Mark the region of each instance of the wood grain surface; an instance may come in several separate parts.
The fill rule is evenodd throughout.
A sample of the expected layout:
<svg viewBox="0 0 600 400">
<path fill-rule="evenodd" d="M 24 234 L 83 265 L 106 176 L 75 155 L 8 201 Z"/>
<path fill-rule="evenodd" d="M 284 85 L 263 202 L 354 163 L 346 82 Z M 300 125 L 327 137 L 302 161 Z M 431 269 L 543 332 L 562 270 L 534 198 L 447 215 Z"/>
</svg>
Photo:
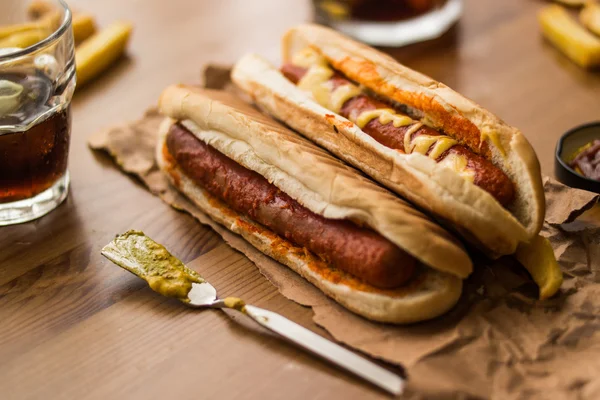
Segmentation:
<svg viewBox="0 0 600 400">
<path fill-rule="evenodd" d="M 326 334 L 311 322 L 311 311 L 285 299 L 258 272 L 250 261 L 224 244 L 218 236 L 188 216 L 175 211 L 144 190 L 140 184 L 120 173 L 106 156 L 92 153 L 85 144 L 88 136 L 101 128 L 137 118 L 147 106 L 155 103 L 161 90 L 170 83 L 197 80 L 201 66 L 208 62 L 230 64 L 245 52 L 255 51 L 277 61 L 279 36 L 289 26 L 312 18 L 309 1 L 245 0 L 195 1 L 179 0 L 72 0 L 72 6 L 95 14 L 102 26 L 118 19 L 132 19 L 136 28 L 129 55 L 104 76 L 76 94 L 73 104 L 74 115 L 70 165 L 72 188 L 67 202 L 48 216 L 29 224 L 0 228 L 0 399 L 171 399 L 222 398 L 249 399 L 276 398 L 299 399 L 386 398 L 383 393 L 269 335 L 237 315 L 213 310 L 195 311 L 152 293 L 145 283 L 101 258 L 99 251 L 115 234 L 132 228 L 141 229 L 199 271 L 214 284 L 222 295 L 235 294 L 254 304 L 276 311 L 322 334 Z M 553 148 L 560 134 L 573 126 L 600 118 L 600 74 L 583 71 L 563 58 L 540 38 L 535 12 L 545 3 L 533 0 L 467 0 L 465 14 L 459 25 L 438 41 L 389 51 L 401 61 L 453 87 L 523 130 L 537 151 L 545 174 L 553 175 Z"/>
</svg>

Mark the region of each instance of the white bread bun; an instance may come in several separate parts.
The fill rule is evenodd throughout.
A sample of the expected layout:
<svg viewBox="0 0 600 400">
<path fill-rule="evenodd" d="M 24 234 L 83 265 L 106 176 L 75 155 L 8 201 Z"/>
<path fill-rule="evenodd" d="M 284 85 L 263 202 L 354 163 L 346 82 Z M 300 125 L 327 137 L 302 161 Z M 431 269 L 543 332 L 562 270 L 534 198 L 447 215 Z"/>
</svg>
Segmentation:
<svg viewBox="0 0 600 400">
<path fill-rule="evenodd" d="M 368 226 L 428 266 L 464 278 L 472 272 L 472 262 L 460 243 L 446 231 L 412 206 L 364 177 L 357 171 L 341 162 L 322 149 L 271 119 L 236 97 L 228 93 L 183 86 L 170 86 L 162 94 L 159 103 L 160 113 L 179 121 L 198 138 L 243 166 L 258 173 L 309 210 L 330 219 L 349 219 L 359 224 Z"/>
<path fill-rule="evenodd" d="M 382 184 L 448 223 L 468 240 L 482 248 L 491 256 L 495 256 L 514 253 L 519 243 L 528 241 L 540 231 L 545 211 L 545 205 L 539 163 L 533 150 L 520 131 L 507 125 L 489 112 L 442 84 L 399 64 L 390 57 L 327 28 L 314 25 L 302 25 L 289 31 L 283 38 L 283 59 L 288 61 L 299 51 L 309 47 L 324 56 L 332 67 L 376 94 L 397 103 L 407 105 L 423 118 L 423 122 L 446 133 L 489 159 L 506 173 L 515 185 L 516 197 L 509 210 L 505 209 L 487 192 L 423 155 L 416 153 L 407 155 L 381 145 L 350 121 L 319 105 L 313 98 L 286 79 L 277 69 L 256 55 L 245 56 L 234 67 L 231 78 L 243 90 L 250 95 L 261 108 L 344 160 L 362 170 Z"/>
<path fill-rule="evenodd" d="M 455 276 L 424 267 L 419 267 L 417 274 L 406 286 L 392 290 L 381 290 L 365 284 L 353 277 L 338 270 L 333 270 L 316 257 L 278 236 L 261 225 L 256 223 L 237 213 L 209 194 L 196 184 L 181 171 L 168 152 L 165 141 L 166 135 L 175 120 L 166 119 L 160 129 L 156 156 L 158 164 L 176 188 L 184 194 L 205 213 L 218 223 L 235 233 L 240 235 L 260 251 L 296 272 L 346 308 L 366 318 L 376 321 L 397 324 L 406 324 L 434 318 L 446 312 L 454 306 L 460 297 L 462 289 L 462 280 Z M 338 275 L 335 282 L 324 277 L 323 272 L 330 276 L 332 272 Z M 211 118 L 215 118 L 219 111 L 215 111 Z"/>
</svg>

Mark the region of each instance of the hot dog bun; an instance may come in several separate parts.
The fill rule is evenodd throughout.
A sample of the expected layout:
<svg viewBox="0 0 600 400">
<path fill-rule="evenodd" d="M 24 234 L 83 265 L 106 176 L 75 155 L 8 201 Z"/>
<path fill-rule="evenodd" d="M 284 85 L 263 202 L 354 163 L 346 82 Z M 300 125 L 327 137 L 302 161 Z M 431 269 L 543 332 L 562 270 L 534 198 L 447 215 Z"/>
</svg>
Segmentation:
<svg viewBox="0 0 600 400">
<path fill-rule="evenodd" d="M 290 30 L 283 38 L 283 59 L 288 61 L 299 51 L 309 47 L 324 56 L 333 68 L 382 98 L 407 106 L 413 114 L 420 115 L 423 122 L 442 131 L 477 153 L 487 158 L 508 175 L 515 186 L 516 196 L 509 209 L 503 208 L 490 194 L 425 156 L 420 154 L 402 154 L 377 142 L 352 122 L 319 105 L 313 98 L 286 79 L 277 69 L 256 55 L 244 56 L 236 65 L 232 73 L 233 81 L 266 111 L 315 142 L 366 173 L 387 187 L 435 215 L 491 256 L 513 254 L 520 242 L 527 242 L 537 235 L 543 222 L 545 206 L 539 163 L 533 149 L 519 130 L 509 126 L 486 110 L 440 83 L 398 63 L 390 57 L 327 28 L 314 25 L 303 25 Z"/>
<path fill-rule="evenodd" d="M 170 118 L 163 124 L 157 149 L 157 161 L 173 184 L 213 219 L 234 232 L 241 235 L 259 250 L 291 268 L 347 308 L 372 320 L 394 323 L 407 323 L 432 318 L 445 312 L 455 304 L 461 293 L 462 281 L 472 270 L 471 261 L 461 245 L 448 233 L 409 205 L 373 183 L 311 143 L 264 116 L 243 102 L 228 94 L 181 86 L 172 86 L 164 91 L 159 104 L 161 112 Z M 333 271 L 319 259 L 260 225 L 235 212 L 209 194 L 185 175 L 169 154 L 165 144 L 165 137 L 174 121 L 179 121 L 198 138 L 245 167 L 257 172 L 311 211 L 331 219 L 350 219 L 360 224 L 366 224 L 431 268 L 422 265 L 419 272 L 407 286 L 391 290 L 376 289 L 341 271 Z M 333 272 L 338 278 L 331 279 Z"/>
</svg>

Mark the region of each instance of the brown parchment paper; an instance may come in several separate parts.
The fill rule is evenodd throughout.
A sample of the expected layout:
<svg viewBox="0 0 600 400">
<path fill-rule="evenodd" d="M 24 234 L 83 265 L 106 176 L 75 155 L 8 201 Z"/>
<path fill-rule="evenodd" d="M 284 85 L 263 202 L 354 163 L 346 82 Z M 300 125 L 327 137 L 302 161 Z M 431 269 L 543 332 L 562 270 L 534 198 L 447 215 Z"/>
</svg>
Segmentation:
<svg viewBox="0 0 600 400">
<path fill-rule="evenodd" d="M 138 121 L 104 130 L 91 136 L 89 142 L 90 148 L 108 152 L 123 171 L 136 176 L 156 195 L 172 206 L 188 213 L 220 234 L 227 243 L 250 258 L 265 276 L 289 299 L 313 309 L 315 322 L 331 333 L 336 340 L 372 356 L 404 367 L 409 377 L 409 388 L 406 398 L 422 399 L 525 399 L 600 398 L 600 206 L 596 206 L 599 196 L 592 193 L 569 188 L 549 178 L 544 181 L 548 209 L 542 234 L 549 238 L 565 275 L 565 281 L 560 293 L 548 301 L 537 301 L 537 288 L 523 268 L 510 256 L 496 261 L 475 258 L 475 273 L 466 281 L 464 293 L 458 305 L 448 314 L 435 320 L 410 326 L 398 327 L 370 322 L 347 311 L 290 270 L 261 253 L 241 238 L 215 223 L 170 186 L 155 164 L 154 157 L 155 137 L 161 118 L 153 108 Z M 205 76 L 206 87 L 221 88 L 228 85 L 228 69 L 208 66 Z"/>
</svg>

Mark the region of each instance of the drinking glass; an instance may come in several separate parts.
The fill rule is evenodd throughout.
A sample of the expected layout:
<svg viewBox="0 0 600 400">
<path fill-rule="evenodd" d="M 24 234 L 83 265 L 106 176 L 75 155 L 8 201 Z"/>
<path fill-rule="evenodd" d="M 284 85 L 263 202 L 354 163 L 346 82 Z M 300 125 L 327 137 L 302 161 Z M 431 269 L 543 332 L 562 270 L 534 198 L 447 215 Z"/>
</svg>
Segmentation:
<svg viewBox="0 0 600 400">
<path fill-rule="evenodd" d="M 4 10 L 0 24 L 0 226 L 24 222 L 39 218 L 54 209 L 67 197 L 69 182 L 67 167 L 71 127 L 70 104 L 75 86 L 74 43 L 71 24 L 71 13 L 64 0 L 51 0 L 52 9 L 35 21 L 28 20 L 22 1 L 13 2 L 8 1 L 1 6 Z"/>
<path fill-rule="evenodd" d="M 368 44 L 379 46 L 397 47 L 437 38 L 447 31 L 461 17 L 463 6 L 462 0 L 313 0 L 315 11 L 316 21 L 331 27 Z"/>
</svg>

